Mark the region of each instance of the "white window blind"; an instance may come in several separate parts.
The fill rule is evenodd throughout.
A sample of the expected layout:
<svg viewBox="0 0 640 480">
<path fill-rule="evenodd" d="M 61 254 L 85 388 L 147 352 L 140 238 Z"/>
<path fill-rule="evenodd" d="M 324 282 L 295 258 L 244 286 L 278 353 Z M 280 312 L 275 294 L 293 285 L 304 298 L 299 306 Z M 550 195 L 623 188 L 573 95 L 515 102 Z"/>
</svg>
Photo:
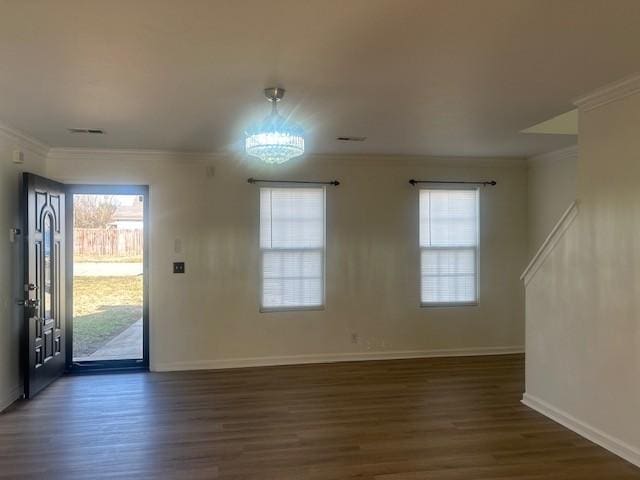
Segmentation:
<svg viewBox="0 0 640 480">
<path fill-rule="evenodd" d="M 324 299 L 325 203 L 325 190 L 321 187 L 316 188 L 261 188 L 260 193 L 260 239 L 262 270 L 262 309 L 272 310 L 321 307 Z"/>
<path fill-rule="evenodd" d="M 478 189 L 457 190 L 427 189 L 420 191 L 420 225 L 421 273 L 421 304 L 426 305 L 442 305 L 475 304 L 478 300 L 478 268 L 479 220 Z"/>
</svg>

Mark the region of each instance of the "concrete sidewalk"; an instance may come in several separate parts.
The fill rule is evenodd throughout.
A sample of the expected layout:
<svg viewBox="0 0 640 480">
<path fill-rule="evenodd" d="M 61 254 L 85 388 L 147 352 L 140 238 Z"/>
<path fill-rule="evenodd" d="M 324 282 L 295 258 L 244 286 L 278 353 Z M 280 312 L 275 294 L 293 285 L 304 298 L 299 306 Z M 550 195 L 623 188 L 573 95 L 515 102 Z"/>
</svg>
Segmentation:
<svg viewBox="0 0 640 480">
<path fill-rule="evenodd" d="M 140 319 L 137 321 L 97 350 L 92 354 L 86 357 L 74 358 L 75 361 L 115 360 L 126 359 L 143 359 L 143 321 Z"/>
</svg>

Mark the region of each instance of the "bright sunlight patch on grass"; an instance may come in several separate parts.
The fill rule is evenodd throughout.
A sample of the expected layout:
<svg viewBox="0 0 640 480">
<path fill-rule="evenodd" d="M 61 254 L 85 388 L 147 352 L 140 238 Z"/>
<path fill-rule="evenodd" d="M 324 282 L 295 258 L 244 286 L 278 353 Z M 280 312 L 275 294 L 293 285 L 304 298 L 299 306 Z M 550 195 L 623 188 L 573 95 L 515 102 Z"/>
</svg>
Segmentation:
<svg viewBox="0 0 640 480">
<path fill-rule="evenodd" d="M 133 256 L 109 256 L 87 255 L 74 255 L 74 263 L 142 263 L 143 260 L 141 255 Z"/>
<path fill-rule="evenodd" d="M 85 357 L 93 353 L 114 337 L 123 331 L 142 317 L 143 291 L 143 275 L 137 276 L 101 277 L 85 277 L 79 276 L 74 278 L 74 305 L 73 351 L 75 358 Z"/>
</svg>

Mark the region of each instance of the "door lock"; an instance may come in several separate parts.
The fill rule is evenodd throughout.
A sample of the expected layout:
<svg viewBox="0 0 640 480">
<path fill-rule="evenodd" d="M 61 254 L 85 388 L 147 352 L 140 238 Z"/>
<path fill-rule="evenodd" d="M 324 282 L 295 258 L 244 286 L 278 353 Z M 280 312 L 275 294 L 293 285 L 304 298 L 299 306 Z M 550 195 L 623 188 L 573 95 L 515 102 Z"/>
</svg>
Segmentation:
<svg viewBox="0 0 640 480">
<path fill-rule="evenodd" d="M 17 301 L 17 305 L 23 306 L 27 309 L 29 309 L 29 317 L 33 317 L 37 311 L 40 305 L 40 300 L 38 299 L 26 299 L 28 300 L 23 300 Z"/>
<path fill-rule="evenodd" d="M 40 304 L 40 300 L 38 299 L 28 299 L 23 301 L 19 301 L 18 304 L 29 308 L 38 308 Z"/>
</svg>

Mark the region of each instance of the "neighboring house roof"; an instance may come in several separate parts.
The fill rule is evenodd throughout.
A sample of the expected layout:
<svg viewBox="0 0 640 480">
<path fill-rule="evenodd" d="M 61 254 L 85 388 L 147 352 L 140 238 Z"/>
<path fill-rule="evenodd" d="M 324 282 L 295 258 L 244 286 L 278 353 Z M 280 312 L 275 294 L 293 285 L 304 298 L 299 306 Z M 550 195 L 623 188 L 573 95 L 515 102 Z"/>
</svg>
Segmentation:
<svg viewBox="0 0 640 480">
<path fill-rule="evenodd" d="M 143 202 L 138 201 L 132 205 L 119 205 L 116 210 L 114 214 L 112 219 L 112 223 L 120 221 L 143 221 Z"/>
</svg>

